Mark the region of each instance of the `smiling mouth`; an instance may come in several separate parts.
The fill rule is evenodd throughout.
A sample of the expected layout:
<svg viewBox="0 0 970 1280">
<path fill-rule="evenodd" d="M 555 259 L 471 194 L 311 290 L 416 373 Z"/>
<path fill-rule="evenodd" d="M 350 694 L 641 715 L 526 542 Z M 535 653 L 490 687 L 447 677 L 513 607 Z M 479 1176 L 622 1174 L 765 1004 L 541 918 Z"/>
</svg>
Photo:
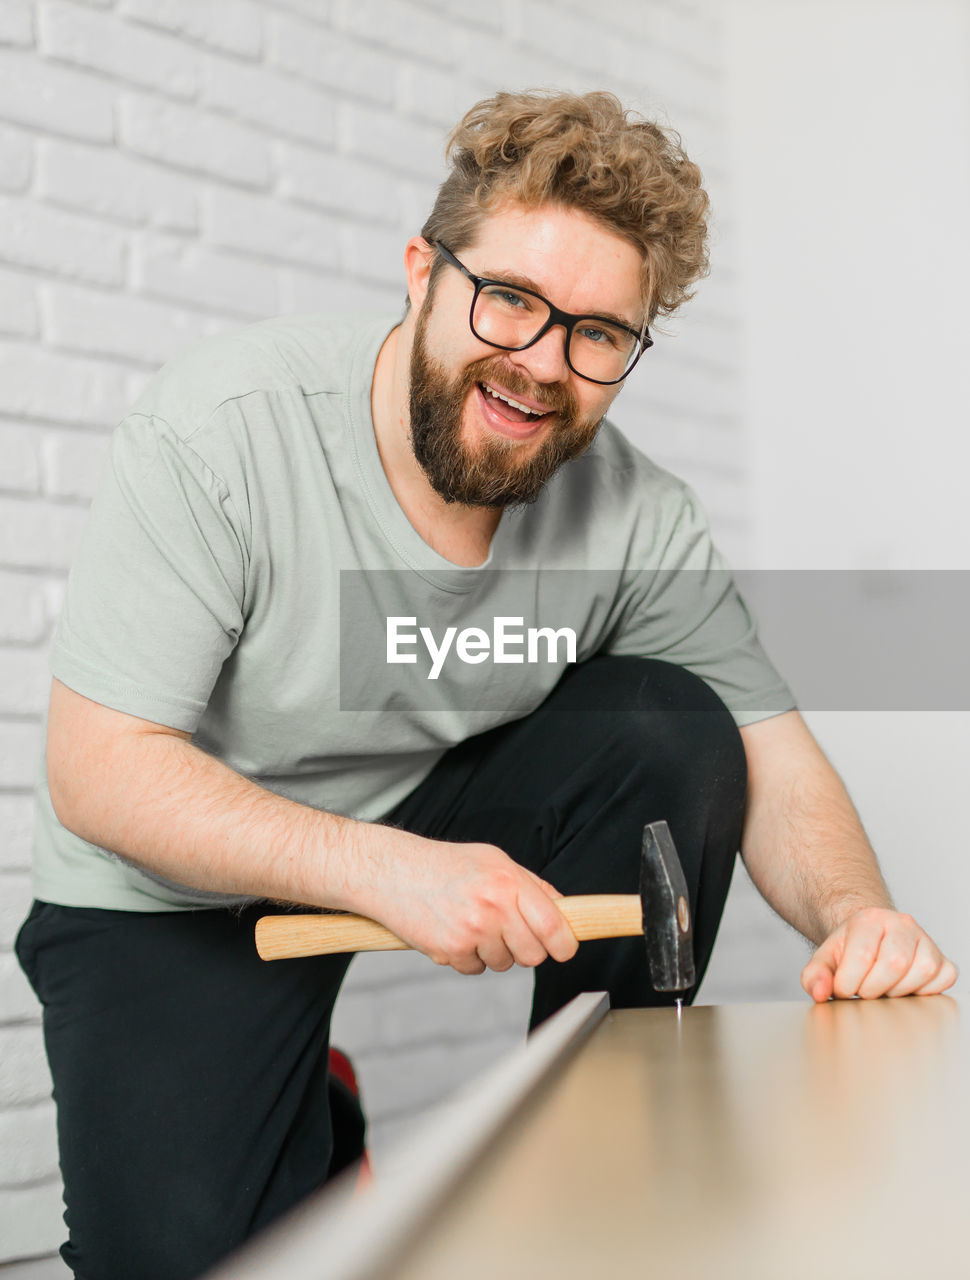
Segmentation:
<svg viewBox="0 0 970 1280">
<path fill-rule="evenodd" d="M 550 408 L 536 408 L 497 390 L 488 383 L 481 382 L 477 385 L 487 404 L 509 423 L 536 425 L 549 418 L 554 411 Z"/>
</svg>

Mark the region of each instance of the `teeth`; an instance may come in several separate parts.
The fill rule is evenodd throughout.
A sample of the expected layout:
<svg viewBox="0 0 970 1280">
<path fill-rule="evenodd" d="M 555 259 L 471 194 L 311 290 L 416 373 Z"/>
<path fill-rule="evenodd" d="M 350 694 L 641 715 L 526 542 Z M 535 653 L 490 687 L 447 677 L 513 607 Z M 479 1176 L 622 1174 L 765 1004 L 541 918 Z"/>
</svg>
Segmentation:
<svg viewBox="0 0 970 1280">
<path fill-rule="evenodd" d="M 502 395 L 486 384 L 483 384 L 486 391 L 493 397 L 502 400 L 521 411 L 528 413 L 534 416 L 544 416 L 545 411 L 536 410 L 518 402 L 510 397 Z"/>
</svg>

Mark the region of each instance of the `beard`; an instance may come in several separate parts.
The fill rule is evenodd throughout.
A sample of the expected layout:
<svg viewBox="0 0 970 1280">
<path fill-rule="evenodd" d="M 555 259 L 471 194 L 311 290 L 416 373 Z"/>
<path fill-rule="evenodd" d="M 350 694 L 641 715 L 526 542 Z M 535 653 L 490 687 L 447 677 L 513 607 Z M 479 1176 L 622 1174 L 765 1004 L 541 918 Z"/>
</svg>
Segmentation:
<svg viewBox="0 0 970 1280">
<path fill-rule="evenodd" d="M 502 508 L 533 504 L 550 478 L 568 461 L 581 455 L 595 439 L 601 420 L 582 419 L 573 393 L 562 383 L 535 385 L 500 355 L 475 361 L 450 379 L 444 366 L 429 355 L 426 342 L 427 308 L 417 317 L 410 364 L 410 425 L 413 451 L 433 488 L 447 502 L 477 507 Z M 493 379 L 514 396 L 528 397 L 550 407 L 557 419 L 548 437 L 535 448 L 490 434 L 473 452 L 461 439 L 464 407 L 478 383 Z"/>
</svg>

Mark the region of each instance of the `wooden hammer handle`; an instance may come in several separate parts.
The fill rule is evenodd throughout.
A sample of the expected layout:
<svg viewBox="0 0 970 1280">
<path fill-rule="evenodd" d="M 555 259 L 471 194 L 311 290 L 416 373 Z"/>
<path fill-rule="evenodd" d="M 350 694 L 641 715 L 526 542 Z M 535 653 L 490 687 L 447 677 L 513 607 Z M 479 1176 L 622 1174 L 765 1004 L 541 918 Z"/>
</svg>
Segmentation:
<svg viewBox="0 0 970 1280">
<path fill-rule="evenodd" d="M 378 922 L 348 913 L 263 916 L 257 923 L 255 934 L 258 954 L 264 960 L 350 952 L 410 949 L 408 945 Z M 642 903 L 639 895 L 584 895 L 553 900 L 579 940 L 643 935 Z"/>
</svg>

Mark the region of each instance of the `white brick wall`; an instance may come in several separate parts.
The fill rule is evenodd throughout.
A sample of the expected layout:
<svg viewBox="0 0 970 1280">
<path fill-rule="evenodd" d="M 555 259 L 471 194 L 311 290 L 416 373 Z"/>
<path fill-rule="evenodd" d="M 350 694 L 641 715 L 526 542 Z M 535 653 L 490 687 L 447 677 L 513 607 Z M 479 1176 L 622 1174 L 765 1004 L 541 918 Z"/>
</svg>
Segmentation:
<svg viewBox="0 0 970 1280">
<path fill-rule="evenodd" d="M 146 225 L 190 233 L 198 230 L 198 190 L 196 181 L 181 174 L 169 173 L 121 151 L 53 139 L 39 139 L 36 149 L 37 195 L 47 203 L 91 214 L 101 219 L 137 226 Z"/>
<path fill-rule="evenodd" d="M 718 31 L 690 0 L 617 0 L 601 12 L 578 0 L 274 0 L 2 0 L 0 21 L 0 1259 L 50 1252 L 62 1237 L 49 1079 L 41 1045 L 38 1010 L 10 950 L 29 897 L 30 787 L 40 747 L 47 680 L 45 658 L 66 575 L 113 427 L 153 369 L 197 335 L 284 310 L 400 305 L 403 240 L 419 228 L 441 174 L 443 133 L 476 97 L 506 87 L 614 88 L 629 104 L 665 111 L 712 174 L 722 172 Z M 358 1059 L 377 1149 L 414 1114 L 499 1054 L 526 1025 L 528 974 L 491 975 L 472 981 L 435 968 L 421 957 L 389 955 L 356 960 L 337 1014 L 337 1037 Z M 640 442 L 697 482 L 727 544 L 743 545 L 743 480 L 733 347 L 730 224 L 723 225 L 717 276 L 695 302 L 683 328 L 691 342 L 659 341 L 643 380 L 624 394 L 617 417 Z"/>
</svg>

